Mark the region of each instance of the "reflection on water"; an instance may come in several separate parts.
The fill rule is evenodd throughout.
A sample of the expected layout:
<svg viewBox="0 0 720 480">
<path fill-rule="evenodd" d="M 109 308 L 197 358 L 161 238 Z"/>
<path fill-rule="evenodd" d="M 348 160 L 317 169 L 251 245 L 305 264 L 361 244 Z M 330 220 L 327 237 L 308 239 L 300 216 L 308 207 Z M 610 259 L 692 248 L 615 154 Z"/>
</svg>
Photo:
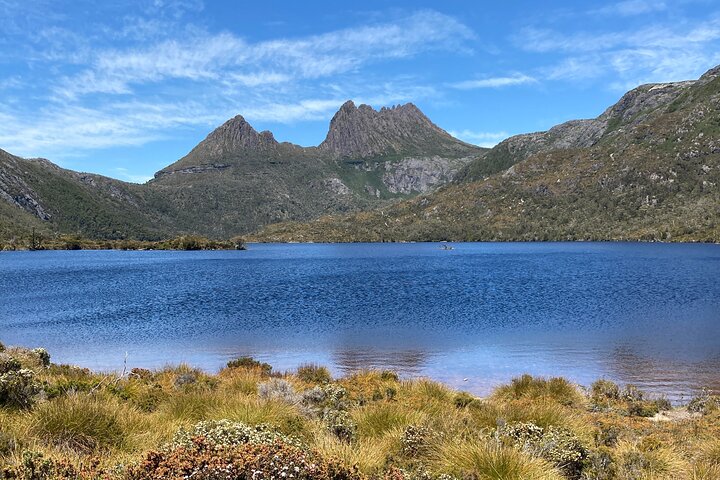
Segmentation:
<svg viewBox="0 0 720 480">
<path fill-rule="evenodd" d="M 406 376 L 428 376 L 479 394 L 487 394 L 494 386 L 522 373 L 565 376 L 584 385 L 603 377 L 665 393 L 677 401 L 704 386 L 720 389 L 720 247 L 711 245 L 603 244 L 457 244 L 452 251 L 442 251 L 432 244 L 254 245 L 245 252 L 0 252 L 0 342 L 49 348 L 55 360 L 108 370 L 121 368 L 126 351 L 132 366 L 156 367 L 184 361 L 214 371 L 237 355 L 251 355 L 274 365 L 277 370 L 289 370 L 308 362 L 328 365 L 337 375 L 363 368 L 390 368 Z"/>
<path fill-rule="evenodd" d="M 371 369 L 387 369 L 395 371 L 405 376 L 421 376 L 426 369 L 432 356 L 431 352 L 418 350 L 381 351 L 370 348 L 365 349 L 335 350 L 332 355 L 332 362 L 340 372 L 345 374 L 356 371 Z"/>
</svg>

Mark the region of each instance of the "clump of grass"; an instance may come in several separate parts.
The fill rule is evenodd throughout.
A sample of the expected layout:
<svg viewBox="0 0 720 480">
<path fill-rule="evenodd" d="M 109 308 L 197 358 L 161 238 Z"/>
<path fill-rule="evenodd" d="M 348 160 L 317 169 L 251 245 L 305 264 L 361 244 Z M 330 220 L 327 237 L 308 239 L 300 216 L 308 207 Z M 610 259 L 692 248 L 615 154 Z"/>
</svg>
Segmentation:
<svg viewBox="0 0 720 480">
<path fill-rule="evenodd" d="M 182 393 L 178 392 L 169 396 L 166 401 L 157 406 L 157 413 L 164 418 L 169 420 L 187 422 L 195 422 L 207 419 L 209 411 L 220 403 L 220 399 L 215 395 L 209 393 L 197 392 Z"/>
<path fill-rule="evenodd" d="M 73 395 L 52 400 L 38 405 L 32 413 L 28 427 L 31 434 L 47 444 L 72 450 L 83 453 L 91 453 L 103 450 L 122 447 L 126 443 L 127 432 L 124 425 L 135 416 L 131 410 L 108 398 L 84 395 Z"/>
<path fill-rule="evenodd" d="M 658 446 L 653 446 L 649 448 L 635 442 L 621 441 L 617 446 L 615 454 L 617 469 L 617 477 L 621 479 L 669 479 L 682 478 L 687 469 L 687 463 L 670 448 Z"/>
<path fill-rule="evenodd" d="M 355 410 L 353 413 L 353 418 L 358 426 L 358 434 L 363 438 L 377 438 L 389 431 L 398 429 L 403 430 L 412 424 L 418 424 L 422 423 L 424 419 L 423 415 L 416 411 L 394 403 L 379 403 L 365 406 Z"/>
<path fill-rule="evenodd" d="M 562 480 L 562 475 L 541 459 L 535 458 L 517 449 L 479 441 L 469 442 L 449 442 L 441 448 L 434 462 L 434 468 L 438 473 L 449 474 L 457 478 L 473 478 L 479 480 Z"/>
<path fill-rule="evenodd" d="M 314 437 L 312 442 L 313 448 L 326 458 L 334 458 L 344 465 L 357 467 L 361 473 L 374 478 L 381 477 L 389 461 L 399 450 L 399 431 L 392 431 L 380 438 L 364 439 L 359 439 L 352 443 L 342 440 L 330 432 L 323 430 Z"/>
<path fill-rule="evenodd" d="M 470 411 L 476 425 L 481 428 L 494 429 L 498 424 L 516 422 L 532 423 L 541 427 L 559 426 L 574 427 L 578 420 L 574 412 L 551 400 L 543 399 L 536 400 L 521 400 L 499 403 L 490 401 L 482 403 L 474 407 Z"/>
<path fill-rule="evenodd" d="M 222 397 L 210 408 L 206 410 L 206 418 L 215 420 L 226 419 L 252 426 L 266 424 L 285 434 L 292 435 L 301 435 L 305 427 L 306 420 L 302 416 L 296 407 L 279 400 L 264 400 L 252 395 L 240 395 L 228 397 Z"/>
<path fill-rule="evenodd" d="M 501 400 L 536 399 L 545 398 L 550 399 L 562 405 L 571 406 L 578 406 L 584 403 L 583 397 L 575 386 L 566 379 L 558 377 L 547 379 L 540 377 L 536 377 L 526 374 L 520 377 L 512 379 L 511 383 L 497 388 L 494 393 L 494 397 Z"/>
<path fill-rule="evenodd" d="M 332 382 L 332 377 L 329 370 L 326 367 L 313 364 L 305 364 L 298 367 L 297 372 L 297 377 L 305 383 L 314 384 L 323 384 Z"/>
</svg>

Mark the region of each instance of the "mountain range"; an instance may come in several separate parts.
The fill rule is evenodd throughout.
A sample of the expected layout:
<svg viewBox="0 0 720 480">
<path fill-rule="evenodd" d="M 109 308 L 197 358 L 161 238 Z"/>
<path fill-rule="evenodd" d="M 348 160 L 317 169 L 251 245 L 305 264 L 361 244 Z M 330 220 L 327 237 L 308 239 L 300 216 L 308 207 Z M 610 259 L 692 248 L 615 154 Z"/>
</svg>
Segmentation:
<svg viewBox="0 0 720 480">
<path fill-rule="evenodd" d="M 26 235 L 33 229 L 47 235 L 66 233 L 105 239 L 158 239 L 190 232 L 220 239 L 243 234 L 264 241 L 550 240 L 687 240 L 720 241 L 720 66 L 694 81 L 644 85 L 632 90 L 595 119 L 569 121 L 544 132 L 516 135 L 487 150 L 462 142 L 432 123 L 416 106 L 409 104 L 377 110 L 347 101 L 332 118 L 325 141 L 313 148 L 277 141 L 270 131 L 258 132 L 240 115 L 228 120 L 181 159 L 156 173 L 154 179 L 140 186 L 97 175 L 67 171 L 43 159 L 23 159 L 0 150 L 0 240 Z"/>
</svg>

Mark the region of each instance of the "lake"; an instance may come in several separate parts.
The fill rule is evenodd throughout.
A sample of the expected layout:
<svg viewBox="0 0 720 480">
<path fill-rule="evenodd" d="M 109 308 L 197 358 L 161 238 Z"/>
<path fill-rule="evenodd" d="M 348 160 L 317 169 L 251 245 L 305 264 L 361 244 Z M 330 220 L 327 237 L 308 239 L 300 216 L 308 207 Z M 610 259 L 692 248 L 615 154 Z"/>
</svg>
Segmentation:
<svg viewBox="0 0 720 480">
<path fill-rule="evenodd" d="M 390 368 L 405 376 L 427 376 L 484 396 L 496 385 L 524 372 L 547 376 L 561 375 L 585 385 L 601 377 L 664 393 L 675 402 L 685 400 L 704 386 L 720 391 L 720 245 L 609 243 L 458 243 L 453 250 L 442 250 L 439 244 L 412 244 L 251 244 L 248 251 L 186 252 L 61 251 L 0 253 L 0 340 L 6 344 L 47 347 L 55 361 L 105 370 L 121 369 L 126 355 L 128 367 L 157 367 L 183 361 L 215 372 L 234 356 L 249 355 L 270 363 L 278 370 L 290 370 L 304 363 L 322 363 L 338 374 L 362 368 Z"/>
</svg>

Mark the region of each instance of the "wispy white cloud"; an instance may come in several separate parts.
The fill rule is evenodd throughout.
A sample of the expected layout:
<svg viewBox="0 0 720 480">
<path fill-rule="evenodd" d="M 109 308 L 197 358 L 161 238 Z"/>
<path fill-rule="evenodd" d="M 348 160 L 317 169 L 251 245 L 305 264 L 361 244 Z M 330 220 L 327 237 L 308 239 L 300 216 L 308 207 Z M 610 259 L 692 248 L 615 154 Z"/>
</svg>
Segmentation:
<svg viewBox="0 0 720 480">
<path fill-rule="evenodd" d="M 588 13 L 594 14 L 609 15 L 632 16 L 667 10 L 668 6 L 665 1 L 649 0 L 627 0 L 608 5 L 597 9 L 592 10 Z"/>
<path fill-rule="evenodd" d="M 494 77 L 470 80 L 455 83 L 451 84 L 452 87 L 457 89 L 466 90 L 486 88 L 497 88 L 509 86 L 536 83 L 537 81 L 535 78 L 521 73 L 517 73 L 510 76 Z"/>
<path fill-rule="evenodd" d="M 690 23 L 680 22 L 675 25 L 656 25 L 637 30 L 606 32 L 578 32 L 571 34 L 564 34 L 554 30 L 542 29 L 524 29 L 514 40 L 526 51 L 551 55 L 560 55 L 560 60 L 548 66 L 538 69 L 538 75 L 544 79 L 574 81 L 590 80 L 610 75 L 613 79 L 609 84 L 614 89 L 625 90 L 643 83 L 665 82 L 696 78 L 706 70 L 720 61 L 717 45 L 720 40 L 720 17 L 715 16 L 701 22 Z"/>
<path fill-rule="evenodd" d="M 273 82 L 321 78 L 348 72 L 370 62 L 409 57 L 428 50 L 458 48 L 474 34 L 467 27 L 452 17 L 431 11 L 422 11 L 396 21 L 335 31 L 303 38 L 281 39 L 250 43 L 230 33 L 209 34 L 200 32 L 184 40 L 166 40 L 145 48 L 97 51 L 90 68 L 77 75 L 65 78 L 56 91 L 67 98 L 90 93 L 129 93 L 133 86 L 173 79 L 200 81 L 218 80 L 230 78 L 248 86 L 255 86 L 266 81 Z"/>
<path fill-rule="evenodd" d="M 497 132 L 483 132 L 464 129 L 465 130 L 457 130 L 449 131 L 448 133 L 457 138 L 466 142 L 480 146 L 490 148 L 496 145 L 503 140 L 512 136 L 507 132 L 503 131 Z"/>
</svg>

